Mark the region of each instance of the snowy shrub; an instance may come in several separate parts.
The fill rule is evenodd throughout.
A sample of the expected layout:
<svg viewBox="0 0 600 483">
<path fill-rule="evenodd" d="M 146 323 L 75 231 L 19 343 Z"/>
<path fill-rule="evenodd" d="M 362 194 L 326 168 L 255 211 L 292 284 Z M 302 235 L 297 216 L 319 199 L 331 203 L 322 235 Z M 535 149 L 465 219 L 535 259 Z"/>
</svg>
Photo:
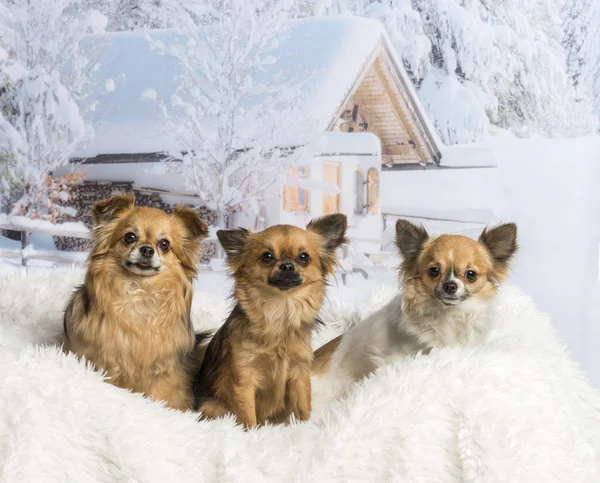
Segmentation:
<svg viewBox="0 0 600 483">
<path fill-rule="evenodd" d="M 80 170 L 66 175 L 56 176 L 47 175 L 42 183 L 30 185 L 27 190 L 26 195 L 13 205 L 11 212 L 15 215 L 26 216 L 33 219 L 41 219 L 55 223 L 64 219 L 65 215 L 72 217 L 76 215 L 76 210 L 70 206 L 72 199 L 72 189 L 75 184 L 84 179 L 84 173 Z"/>
</svg>

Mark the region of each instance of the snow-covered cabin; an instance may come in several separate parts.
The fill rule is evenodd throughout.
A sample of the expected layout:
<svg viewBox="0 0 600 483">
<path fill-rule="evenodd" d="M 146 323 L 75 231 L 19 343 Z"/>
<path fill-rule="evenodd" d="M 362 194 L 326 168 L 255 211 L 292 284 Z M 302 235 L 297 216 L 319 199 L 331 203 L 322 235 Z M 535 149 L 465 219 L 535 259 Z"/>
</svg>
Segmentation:
<svg viewBox="0 0 600 483">
<path fill-rule="evenodd" d="M 382 24 L 374 20 L 350 16 L 300 19 L 291 22 L 277 43 L 281 58 L 275 67 L 292 73 L 291 81 L 311 78 L 305 86 L 299 109 L 310 116 L 311 124 L 324 133 L 313 157 L 292 170 L 282 184 L 269 193 L 258 217 L 243 223 L 259 227 L 280 223 L 303 224 L 312 216 L 339 211 L 349 216 L 351 237 L 367 252 L 377 251 L 380 247 L 382 226 L 379 195 L 380 170 L 439 165 L 441 157 L 439 142 Z M 95 124 L 95 137 L 74 155 L 86 175 L 85 195 L 78 198 L 82 204 L 92 204 L 95 183 L 102 198 L 112 182 L 119 188 L 131 187 L 154 198 L 153 204 L 180 202 L 190 197 L 183 192 L 181 180 L 157 166 L 167 155 L 181 148 L 166 129 L 164 119 L 159 109 L 142 94 L 152 89 L 152 94 L 168 100 L 176 91 L 178 65 L 175 60 L 152 49 L 143 34 L 132 32 L 106 34 L 100 41 L 103 45 L 94 75 L 95 82 L 87 96 L 86 117 Z M 150 31 L 149 36 L 166 43 L 175 34 L 171 31 Z M 290 142 L 301 146 L 305 139 L 299 138 Z"/>
</svg>

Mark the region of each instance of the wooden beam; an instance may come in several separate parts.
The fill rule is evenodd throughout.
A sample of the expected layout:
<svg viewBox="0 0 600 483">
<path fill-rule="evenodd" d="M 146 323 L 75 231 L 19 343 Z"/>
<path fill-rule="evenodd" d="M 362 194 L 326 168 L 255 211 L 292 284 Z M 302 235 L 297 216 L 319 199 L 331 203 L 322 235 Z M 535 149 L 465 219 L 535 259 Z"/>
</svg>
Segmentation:
<svg viewBox="0 0 600 483">
<path fill-rule="evenodd" d="M 383 164 L 389 166 L 393 166 L 399 164 L 403 164 L 418 163 L 422 162 L 418 156 L 410 155 L 401 156 L 399 155 L 382 155 Z"/>
<path fill-rule="evenodd" d="M 409 154 L 414 152 L 416 150 L 412 144 L 397 144 L 395 145 L 384 145 L 382 151 L 383 154 L 388 155 L 404 155 Z"/>
<path fill-rule="evenodd" d="M 369 70 L 379 55 L 383 51 L 383 47 L 380 42 L 371 55 L 363 67 L 357 79 L 352 87 L 339 107 L 337 111 L 331 120 L 326 130 L 331 131 L 336 123 L 349 100 L 353 98 L 356 92 L 362 83 Z"/>
<path fill-rule="evenodd" d="M 424 153 L 420 147 L 419 136 L 410 122 L 404 113 L 403 106 L 399 104 L 398 100 L 394 94 L 390 89 L 381 63 L 381 57 L 374 65 L 375 69 L 379 75 L 381 81 L 387 94 L 395 108 L 395 112 L 399 120 L 405 128 L 407 132 L 415 143 L 415 148 L 423 162 L 426 163 L 429 161 L 428 156 Z"/>
<path fill-rule="evenodd" d="M 383 89 L 384 94 L 380 96 L 377 96 L 380 102 L 383 101 L 386 106 L 393 105 L 395 108 L 390 110 L 396 121 L 411 138 L 413 134 L 405 127 L 405 122 L 394 95 L 389 89 L 386 84 L 386 80 L 380 66 L 380 61 L 379 57 L 373 65 L 374 69 L 377 74 L 378 80 Z M 389 115 L 389 112 L 385 113 Z"/>
<path fill-rule="evenodd" d="M 441 154 L 429 126 L 424 118 L 424 114 L 420 112 L 415 103 L 415 96 L 409 87 L 410 81 L 406 79 L 401 75 L 400 71 L 404 67 L 397 63 L 392 54 L 388 49 L 388 44 L 383 50 L 382 56 L 387 60 L 389 65 L 393 67 L 389 69 L 389 75 L 393 84 L 396 85 L 402 99 L 410 108 L 413 117 L 415 121 L 415 128 L 418 132 L 422 140 L 423 146 L 431 155 L 433 164 L 439 167 L 439 162 L 441 158 Z"/>
<path fill-rule="evenodd" d="M 379 137 L 381 142 L 380 130 L 376 128 L 378 124 L 376 120 L 378 118 L 373 113 L 371 109 L 372 107 L 368 102 L 364 100 L 361 94 L 361 87 L 355 94 L 354 99 L 356 103 L 359 107 L 360 115 L 364 121 L 368 124 L 367 132 L 373 133 Z"/>
<path fill-rule="evenodd" d="M 370 121 L 369 125 L 371 132 L 375 133 L 380 139 L 383 145 L 392 141 L 395 143 L 406 140 L 410 133 L 405 130 L 402 120 L 398 116 L 394 108 L 385 107 L 385 114 L 382 114 L 382 110 L 378 108 L 378 104 L 373 104 L 378 101 L 379 105 L 389 106 L 393 100 L 386 94 L 375 99 L 370 97 L 366 99 L 363 97 L 362 88 L 355 93 L 355 99 L 359 100 L 363 109 L 368 110 Z"/>
<path fill-rule="evenodd" d="M 421 112 L 416 104 L 418 101 L 417 97 L 411 88 L 410 81 L 402 75 L 401 71 L 403 68 L 402 63 L 398 64 L 392 53 L 389 49 L 389 45 L 386 45 L 382 57 L 386 59 L 389 66 L 388 70 L 391 81 L 396 87 L 403 102 L 408 106 L 414 122 L 414 129 L 419 133 L 420 143 L 421 147 L 427 151 L 431 157 L 432 163 L 438 166 L 442 156 L 434 138 L 434 134 L 425 117 L 428 116 L 423 112 Z"/>
</svg>

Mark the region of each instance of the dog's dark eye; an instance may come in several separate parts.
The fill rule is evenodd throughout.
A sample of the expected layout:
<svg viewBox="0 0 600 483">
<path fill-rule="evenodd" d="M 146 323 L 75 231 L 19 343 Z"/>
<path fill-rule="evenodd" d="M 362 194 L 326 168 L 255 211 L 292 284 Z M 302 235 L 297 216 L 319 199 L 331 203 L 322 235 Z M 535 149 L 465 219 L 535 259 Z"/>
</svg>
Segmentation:
<svg viewBox="0 0 600 483">
<path fill-rule="evenodd" d="M 124 239 L 124 240 L 126 244 L 130 244 L 134 243 L 137 239 L 137 237 L 134 232 L 129 232 L 125 234 Z"/>
<path fill-rule="evenodd" d="M 465 274 L 466 279 L 471 282 L 474 282 L 477 278 L 477 274 L 475 271 L 471 270 L 467 270 Z"/>
<path fill-rule="evenodd" d="M 311 260 L 309 253 L 303 252 L 298 255 L 298 261 L 300 264 L 307 265 Z"/>
<path fill-rule="evenodd" d="M 158 244 L 161 250 L 166 253 L 167 252 L 169 251 L 170 247 L 170 243 L 169 241 L 165 239 L 160 239 L 162 240 L 159 240 Z"/>
<path fill-rule="evenodd" d="M 428 271 L 429 275 L 433 278 L 439 276 L 440 270 L 439 268 L 434 266 L 435 267 L 430 267 Z"/>
<path fill-rule="evenodd" d="M 267 251 L 268 252 L 264 252 L 261 256 L 261 260 L 266 263 L 270 263 L 274 260 L 274 256 L 271 252 Z"/>
</svg>

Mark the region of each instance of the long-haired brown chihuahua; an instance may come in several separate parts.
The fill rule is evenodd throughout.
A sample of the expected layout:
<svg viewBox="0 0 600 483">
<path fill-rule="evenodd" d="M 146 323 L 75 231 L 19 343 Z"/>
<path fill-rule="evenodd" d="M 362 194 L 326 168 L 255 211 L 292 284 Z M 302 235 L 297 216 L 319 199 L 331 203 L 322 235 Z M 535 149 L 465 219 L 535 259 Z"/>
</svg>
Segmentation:
<svg viewBox="0 0 600 483">
<path fill-rule="evenodd" d="M 204 335 L 195 335 L 190 318 L 193 280 L 196 276 L 202 239 L 207 235 L 207 227 L 190 207 L 176 205 L 171 216 L 158 209 L 134 206 L 133 194 L 117 194 L 111 198 L 97 203 L 92 212 L 95 224 L 92 237 L 93 244 L 84 283 L 71 297 L 64 316 L 64 329 L 67 339 L 65 348 L 90 361 L 98 368 L 106 372 L 110 382 L 119 387 L 143 393 L 152 399 L 166 402 L 168 406 L 183 410 L 192 408 L 192 351 Z"/>
<path fill-rule="evenodd" d="M 215 418 L 232 412 L 247 429 L 269 421 L 281 421 L 293 415 L 299 420 L 307 420 L 311 411 L 311 394 L 310 371 L 312 362 L 311 335 L 318 322 L 317 317 L 325 295 L 327 275 L 332 273 L 337 262 L 336 251 L 345 241 L 347 222 L 345 215 L 335 214 L 312 220 L 305 230 L 292 226 L 278 225 L 254 234 L 244 229 L 219 231 L 217 235 L 227 255 L 227 260 L 235 281 L 234 295 L 236 305 L 229 317 L 212 339 L 206 350 L 202 366 L 194 382 L 195 407 L 207 418 Z"/>
</svg>

